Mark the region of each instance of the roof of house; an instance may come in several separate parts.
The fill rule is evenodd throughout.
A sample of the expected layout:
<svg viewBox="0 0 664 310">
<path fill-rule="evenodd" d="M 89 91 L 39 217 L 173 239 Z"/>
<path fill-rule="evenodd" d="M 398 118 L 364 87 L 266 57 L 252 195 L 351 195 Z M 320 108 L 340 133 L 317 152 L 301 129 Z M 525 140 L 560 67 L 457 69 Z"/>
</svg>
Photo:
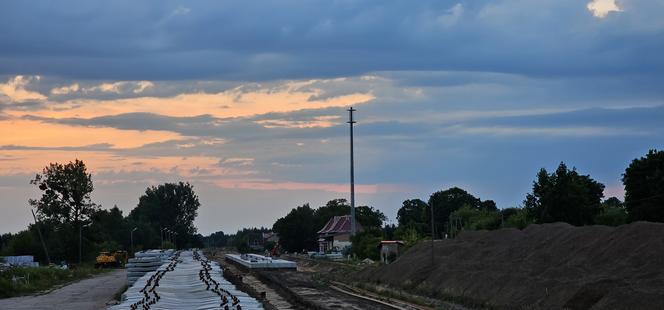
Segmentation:
<svg viewBox="0 0 664 310">
<path fill-rule="evenodd" d="M 271 231 L 269 232 L 263 232 L 262 234 L 262 238 L 264 239 L 268 239 L 276 236 L 277 238 L 278 236 L 275 232 L 271 232 Z"/>
<path fill-rule="evenodd" d="M 350 233 L 351 229 L 351 215 L 345 215 L 343 216 L 335 216 L 328 221 L 322 229 L 318 231 L 318 234 L 328 235 L 335 234 L 346 233 Z M 362 228 L 359 222 L 356 222 L 356 230 L 361 232 Z"/>
</svg>

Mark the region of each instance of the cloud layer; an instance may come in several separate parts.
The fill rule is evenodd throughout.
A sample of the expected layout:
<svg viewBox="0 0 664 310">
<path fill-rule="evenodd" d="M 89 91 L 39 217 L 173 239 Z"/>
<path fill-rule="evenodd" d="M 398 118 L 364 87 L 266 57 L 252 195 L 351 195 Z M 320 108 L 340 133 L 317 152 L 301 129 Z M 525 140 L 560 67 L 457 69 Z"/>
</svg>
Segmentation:
<svg viewBox="0 0 664 310">
<path fill-rule="evenodd" d="M 166 1 L 137 3 L 133 1 L 92 2 L 79 0 L 54 3 L 48 1 L 14 2 L 0 4 L 0 27 L 11 30 L 1 32 L 0 74 L 16 75 L 20 74 L 60 76 L 79 79 L 154 80 L 204 79 L 257 80 L 353 76 L 375 71 L 396 70 L 464 70 L 502 72 L 540 76 L 613 74 L 625 71 L 656 74 L 664 69 L 664 62 L 653 49 L 661 49 L 663 0 L 624 0 L 618 6 L 614 0 L 594 0 L 587 3 L 576 0 L 547 0 L 526 2 L 515 0 L 488 1 L 393 1 L 386 3 L 367 1 L 228 1 Z"/>
<path fill-rule="evenodd" d="M 0 48 L 0 194 L 5 200 L 0 226 L 14 231 L 23 228 L 29 219 L 25 201 L 37 195 L 27 181 L 48 162 L 83 159 L 93 172 L 96 186 L 95 198 L 104 205 L 131 209 L 146 186 L 170 181 L 191 180 L 204 203 L 198 224 L 203 232 L 218 230 L 231 231 L 246 225 L 269 225 L 291 207 L 306 202 L 316 204 L 347 195 L 348 138 L 347 107 L 357 108 L 356 144 L 358 203 L 375 205 L 392 218 L 403 199 L 422 198 L 446 186 L 462 186 L 484 199 L 495 199 L 501 208 L 520 204 L 538 169 L 555 167 L 562 160 L 606 184 L 610 195 L 621 195 L 620 177 L 630 160 L 653 148 L 664 148 L 664 78 L 664 24 L 661 17 L 664 0 L 587 1 L 555 0 L 535 1 L 477 1 L 266 1 L 112 2 L 62 1 L 2 2 L 0 12 Z"/>
</svg>

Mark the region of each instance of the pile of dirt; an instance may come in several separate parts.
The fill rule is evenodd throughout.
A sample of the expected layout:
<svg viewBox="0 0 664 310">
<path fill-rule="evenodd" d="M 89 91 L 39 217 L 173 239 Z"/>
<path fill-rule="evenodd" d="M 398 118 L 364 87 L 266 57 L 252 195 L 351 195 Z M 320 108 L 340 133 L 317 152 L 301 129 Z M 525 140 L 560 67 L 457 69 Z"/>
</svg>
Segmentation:
<svg viewBox="0 0 664 310">
<path fill-rule="evenodd" d="M 531 225 L 522 231 L 514 229 L 466 232 L 455 239 L 434 241 L 434 261 L 432 265 L 431 242 L 423 242 L 410 249 L 393 264 L 366 269 L 358 275 L 360 280 L 383 284 L 430 296 L 447 299 L 460 300 L 497 308 L 560 309 L 664 309 L 664 223 L 637 222 L 617 227 L 595 226 L 575 227 L 562 223 Z"/>
</svg>

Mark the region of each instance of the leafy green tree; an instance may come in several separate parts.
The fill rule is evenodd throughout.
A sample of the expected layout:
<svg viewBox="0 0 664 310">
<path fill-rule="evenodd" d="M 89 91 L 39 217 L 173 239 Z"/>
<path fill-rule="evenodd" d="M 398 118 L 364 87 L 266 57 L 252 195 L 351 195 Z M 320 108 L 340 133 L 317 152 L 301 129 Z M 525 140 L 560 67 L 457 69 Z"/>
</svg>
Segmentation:
<svg viewBox="0 0 664 310">
<path fill-rule="evenodd" d="M 25 255 L 34 255 L 39 253 L 40 248 L 39 241 L 33 233 L 29 230 L 24 230 L 12 235 L 3 246 L 0 252 L 0 256 Z"/>
<path fill-rule="evenodd" d="M 469 205 L 467 205 L 452 213 L 452 214 L 460 218 L 464 229 L 473 230 L 491 230 L 499 228 L 501 224 L 501 215 L 499 211 L 485 208 L 475 208 Z"/>
<path fill-rule="evenodd" d="M 383 229 L 383 239 L 386 240 L 395 240 L 395 234 L 397 227 L 395 224 L 388 224 L 384 226 L 383 225 L 382 231 Z"/>
<path fill-rule="evenodd" d="M 229 235 L 225 235 L 223 231 L 217 231 L 203 238 L 203 241 L 206 246 L 213 247 L 224 247 L 230 244 L 228 244 Z"/>
<path fill-rule="evenodd" d="M 443 191 L 439 191 L 432 194 L 429 199 L 428 206 L 434 209 L 434 224 L 437 237 L 440 237 L 444 227 L 449 221 L 450 215 L 464 206 L 468 206 L 475 209 L 480 209 L 482 206 L 482 201 L 460 188 L 454 187 Z M 426 214 L 427 222 L 430 221 L 430 209 L 427 208 Z M 489 207 L 492 203 L 488 203 L 485 207 Z"/>
<path fill-rule="evenodd" d="M 479 208 L 482 209 L 490 211 L 498 211 L 498 209 L 496 203 L 492 200 L 485 200 L 480 202 Z"/>
<path fill-rule="evenodd" d="M 259 228 L 243 228 L 242 230 L 238 230 L 236 234 L 233 237 L 232 244 L 238 251 L 242 253 L 255 252 L 262 252 L 262 249 L 253 249 L 249 246 L 255 242 L 262 242 L 262 234 L 269 231 L 268 229 L 263 227 Z"/>
<path fill-rule="evenodd" d="M 99 210 L 99 206 L 91 201 L 91 194 L 94 188 L 91 175 L 83 161 L 77 160 L 65 164 L 51 163 L 32 179 L 30 183 L 36 186 L 41 192 L 41 197 L 37 199 L 29 199 L 29 205 L 36 209 L 36 214 L 40 222 L 40 226 L 50 254 L 55 259 L 66 259 L 72 261 L 76 260 L 78 256 L 79 231 L 85 223 L 89 223 L 93 214 Z"/>
<path fill-rule="evenodd" d="M 83 221 L 87 221 L 98 209 L 98 206 L 91 201 L 91 194 L 94 189 L 91 174 L 88 173 L 85 164 L 77 158 L 74 162 L 70 162 L 66 164 L 52 163 L 45 167 L 41 173 L 36 175 L 30 183 L 36 185 L 42 193 L 41 199 L 29 199 L 29 205 L 35 208 L 40 219 L 47 220 L 60 224 L 73 224 L 76 229 Z"/>
<path fill-rule="evenodd" d="M 625 204 L 619 199 L 616 197 L 609 197 L 601 203 L 601 207 L 604 209 L 611 208 L 625 208 Z"/>
<path fill-rule="evenodd" d="M 372 229 L 381 228 L 383 223 L 386 219 L 386 217 L 381 211 L 369 206 L 360 206 L 356 208 L 356 220 L 366 229 Z"/>
<path fill-rule="evenodd" d="M 400 227 L 407 227 L 415 230 L 416 234 L 422 236 L 429 233 L 430 229 L 430 225 L 426 222 L 430 217 L 428 213 L 427 214 L 428 207 L 427 203 L 419 199 L 410 199 L 404 201 L 401 208 L 397 212 L 397 220 Z"/>
<path fill-rule="evenodd" d="M 281 244 L 284 250 L 292 252 L 296 252 L 312 249 L 317 246 L 317 232 L 322 226 L 318 227 L 316 223 L 315 210 L 310 207 L 308 203 L 291 210 L 286 216 L 277 220 L 273 226 L 273 231 L 279 234 Z"/>
<path fill-rule="evenodd" d="M 508 207 L 510 208 L 505 208 L 500 210 L 501 214 L 503 220 L 505 220 L 519 212 L 520 208 L 516 207 Z"/>
<path fill-rule="evenodd" d="M 322 228 L 327 223 L 329 219 L 335 216 L 339 216 L 346 215 L 350 214 L 350 206 L 346 199 L 334 199 L 327 202 L 326 205 L 320 207 L 314 210 L 314 225 L 318 230 Z"/>
<path fill-rule="evenodd" d="M 156 236 L 160 236 L 160 229 L 167 228 L 177 233 L 175 236 L 175 242 L 178 247 L 183 247 L 190 246 L 195 238 L 196 230 L 194 223 L 200 203 L 197 196 L 194 191 L 193 186 L 188 183 L 178 182 L 180 183 L 167 183 L 157 186 L 153 186 L 146 189 L 145 194 L 140 197 L 138 205 L 130 212 L 129 217 L 134 221 L 140 223 L 145 223 L 150 227 L 143 227 L 144 232 L 151 231 L 151 235 Z M 154 238 L 150 246 L 155 247 Z"/>
<path fill-rule="evenodd" d="M 664 151 L 650 150 L 645 157 L 634 159 L 626 169 L 622 180 L 625 187 L 625 207 L 630 216 L 631 220 L 638 221 L 640 220 L 658 222 L 664 222 Z"/>
<path fill-rule="evenodd" d="M 90 233 L 85 235 L 97 242 L 102 242 L 111 240 L 115 241 L 118 246 L 125 249 L 129 247 L 129 232 L 131 229 L 123 216 L 122 212 L 116 205 L 112 208 L 107 210 L 103 209 L 96 212 L 92 217 L 92 224 L 89 229 Z"/>
<path fill-rule="evenodd" d="M 604 185 L 594 180 L 588 175 L 579 175 L 575 169 L 569 170 L 562 161 L 556 171 L 549 174 L 543 167 L 537 175 L 537 179 L 533 184 L 533 192 L 528 194 L 524 203 L 525 207 L 532 211 L 538 223 L 546 223 L 562 221 L 576 226 L 593 224 L 595 216 L 600 212 L 600 203 L 603 196 Z"/>
<path fill-rule="evenodd" d="M 409 247 L 415 244 L 425 236 L 419 233 L 417 229 L 409 224 L 404 224 L 406 225 L 401 225 L 395 230 L 394 235 L 395 239 L 398 240 L 404 241 L 407 247 Z"/>
<path fill-rule="evenodd" d="M 375 261 L 380 260 L 380 252 L 378 247 L 379 243 L 382 239 L 382 233 L 380 229 L 371 228 L 357 234 L 351 238 L 352 243 L 353 241 L 352 253 L 361 259 L 369 258 Z"/>
<path fill-rule="evenodd" d="M 327 202 L 325 206 L 322 206 L 315 210 L 315 220 L 316 226 L 320 229 L 328 222 L 330 218 L 337 216 L 350 215 L 350 206 L 346 199 L 334 199 Z M 356 209 L 356 220 L 365 228 L 376 228 L 381 227 L 386 218 L 384 214 L 381 211 L 369 206 L 358 206 Z"/>
<path fill-rule="evenodd" d="M 523 229 L 536 221 L 529 210 L 525 208 L 507 208 L 502 210 L 502 214 L 504 222 L 504 226 L 512 228 Z"/>
<path fill-rule="evenodd" d="M 335 216 L 350 215 L 350 206 L 345 199 L 335 199 L 328 202 L 325 205 L 313 210 L 308 204 L 291 210 L 288 215 L 277 220 L 273 226 L 274 232 L 278 233 L 280 237 L 281 245 L 286 251 L 301 251 L 304 249 L 308 250 L 317 248 L 317 232 L 324 227 L 327 222 Z M 360 206 L 356 208 L 356 221 L 366 230 L 381 229 L 382 225 L 386 218 L 381 211 L 369 206 Z"/>
<path fill-rule="evenodd" d="M 617 226 L 628 223 L 629 217 L 624 206 L 624 203 L 615 197 L 611 197 L 602 202 L 601 206 L 601 210 L 599 214 L 595 217 L 595 224 L 611 226 Z"/>
</svg>

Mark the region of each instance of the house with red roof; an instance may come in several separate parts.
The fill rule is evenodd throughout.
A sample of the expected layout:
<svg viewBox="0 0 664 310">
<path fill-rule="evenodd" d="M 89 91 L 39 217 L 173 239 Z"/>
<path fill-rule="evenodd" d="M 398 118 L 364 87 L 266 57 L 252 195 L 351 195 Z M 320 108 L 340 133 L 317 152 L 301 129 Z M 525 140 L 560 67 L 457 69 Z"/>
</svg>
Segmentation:
<svg viewBox="0 0 664 310">
<path fill-rule="evenodd" d="M 322 229 L 318 231 L 318 235 L 319 251 L 323 253 L 333 251 L 341 251 L 346 247 L 351 245 L 351 215 L 345 215 L 343 216 L 335 216 L 328 221 Z M 361 232 L 363 229 L 359 222 L 356 222 L 356 232 Z"/>
</svg>

